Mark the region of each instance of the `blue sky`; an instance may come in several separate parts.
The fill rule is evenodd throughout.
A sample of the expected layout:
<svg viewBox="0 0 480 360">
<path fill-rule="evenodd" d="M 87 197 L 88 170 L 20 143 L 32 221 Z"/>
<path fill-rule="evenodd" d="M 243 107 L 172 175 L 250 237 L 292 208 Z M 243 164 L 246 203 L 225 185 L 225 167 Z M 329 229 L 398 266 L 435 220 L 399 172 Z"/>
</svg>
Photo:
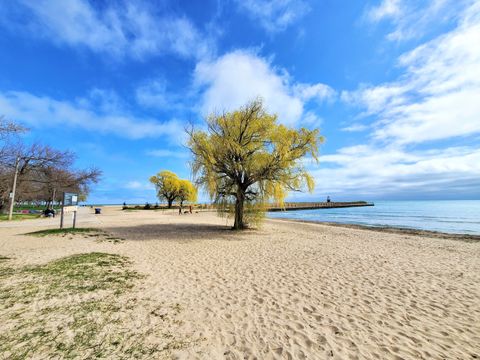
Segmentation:
<svg viewBox="0 0 480 360">
<path fill-rule="evenodd" d="M 190 122 L 201 124 L 205 114 L 233 109 L 258 96 L 263 98 L 269 111 L 277 113 L 281 123 L 296 127 L 320 128 L 327 140 L 321 149 L 320 164 L 305 161 L 317 184 L 314 194 L 291 194 L 290 200 L 323 199 L 328 195 L 335 199 L 480 199 L 480 1 L 466 0 L 349 0 L 278 0 L 172 1 L 0 0 L 0 114 L 31 127 L 28 141 L 38 141 L 77 152 L 77 167 L 97 166 L 105 172 L 102 181 L 93 189 L 89 202 L 110 203 L 155 201 L 155 191 L 147 181 L 150 176 L 163 169 L 175 170 L 181 177 L 191 178 L 183 128 Z"/>
</svg>

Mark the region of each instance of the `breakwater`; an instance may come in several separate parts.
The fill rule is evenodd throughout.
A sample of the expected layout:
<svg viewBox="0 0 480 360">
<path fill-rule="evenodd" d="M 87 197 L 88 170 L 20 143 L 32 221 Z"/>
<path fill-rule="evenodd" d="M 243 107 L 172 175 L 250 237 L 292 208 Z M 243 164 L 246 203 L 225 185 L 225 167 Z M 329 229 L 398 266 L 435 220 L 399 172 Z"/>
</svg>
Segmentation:
<svg viewBox="0 0 480 360">
<path fill-rule="evenodd" d="M 267 211 L 271 212 L 284 211 L 304 210 L 321 209 L 342 208 L 353 207 L 374 206 L 374 203 L 363 201 L 355 201 L 351 202 L 296 202 L 284 203 L 283 206 L 273 205 L 269 207 Z"/>
</svg>

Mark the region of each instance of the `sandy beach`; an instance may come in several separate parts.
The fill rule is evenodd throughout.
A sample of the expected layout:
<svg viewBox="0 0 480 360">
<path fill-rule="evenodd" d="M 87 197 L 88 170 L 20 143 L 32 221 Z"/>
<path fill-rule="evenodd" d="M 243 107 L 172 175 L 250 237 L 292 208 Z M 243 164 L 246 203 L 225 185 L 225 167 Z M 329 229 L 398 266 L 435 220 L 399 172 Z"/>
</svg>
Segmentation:
<svg viewBox="0 0 480 360">
<path fill-rule="evenodd" d="M 159 321 L 154 309 L 158 306 L 179 309 L 168 320 L 161 323 L 183 341 L 181 345 L 164 354 L 166 358 L 200 359 L 480 359 L 480 242 L 334 226 L 268 219 L 260 229 L 237 232 L 229 230 L 231 223 L 213 213 L 199 213 L 179 216 L 176 212 L 136 211 L 123 212 L 118 207 L 104 207 L 102 215 L 94 216 L 85 208 L 79 219 L 80 225 L 102 229 L 119 241 L 102 241 L 87 235 L 32 237 L 23 233 L 54 226 L 52 222 L 29 220 L 0 227 L 0 255 L 10 258 L 15 266 L 42 264 L 68 255 L 95 252 L 124 255 L 130 259 L 132 268 L 143 276 L 124 299 L 133 298 L 143 299 L 141 305 L 132 310 L 130 319 L 123 322 L 133 332 Z M 0 324 L 0 333 L 8 330 L 18 318 Z M 154 342 L 159 333 L 151 331 L 146 340 Z M 36 357 L 41 358 L 46 354 L 38 353 Z M 123 358 L 117 353 L 113 358 Z"/>
</svg>

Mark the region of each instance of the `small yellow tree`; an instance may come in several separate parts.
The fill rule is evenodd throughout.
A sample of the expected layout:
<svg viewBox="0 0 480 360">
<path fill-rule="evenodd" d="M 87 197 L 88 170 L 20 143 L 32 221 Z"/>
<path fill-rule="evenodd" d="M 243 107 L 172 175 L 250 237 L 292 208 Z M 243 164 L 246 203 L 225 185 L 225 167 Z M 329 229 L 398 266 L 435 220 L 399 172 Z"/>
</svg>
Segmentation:
<svg viewBox="0 0 480 360">
<path fill-rule="evenodd" d="M 189 181 L 184 179 L 180 179 L 176 174 L 167 170 L 165 170 L 158 173 L 157 175 L 150 177 L 150 182 L 155 185 L 157 192 L 157 197 L 162 201 L 167 201 L 168 205 L 168 208 L 171 208 L 174 201 L 178 201 L 181 209 L 185 201 L 191 202 L 195 202 L 197 198 L 197 188 Z"/>
<path fill-rule="evenodd" d="M 156 188 L 157 192 L 157 197 L 162 201 L 167 201 L 168 208 L 171 208 L 174 200 L 178 197 L 180 189 L 180 180 L 176 174 L 170 171 L 165 170 L 158 173 L 157 175 L 150 177 L 150 182 L 154 184 Z"/>
<path fill-rule="evenodd" d="M 185 180 L 181 179 L 179 185 L 178 200 L 180 205 L 180 209 L 182 209 L 184 201 L 191 202 L 195 202 L 197 199 L 197 190 L 193 183 L 188 180 Z"/>
<path fill-rule="evenodd" d="M 233 229 L 244 229 L 247 225 L 243 218 L 245 205 L 259 209 L 261 205 L 273 199 L 282 204 L 288 191 L 299 191 L 305 187 L 312 191 L 315 183 L 303 166 L 301 160 L 304 156 L 309 154 L 317 161 L 319 146 L 323 140 L 318 131 L 302 128 L 298 130 L 277 124 L 277 116 L 268 114 L 265 110 L 261 100 L 254 100 L 237 111 L 209 116 L 207 120 L 208 131 L 193 130 L 189 131 L 189 147 L 194 157 L 192 166 L 198 182 L 205 187 L 214 201 L 218 203 L 234 203 L 235 220 Z"/>
</svg>

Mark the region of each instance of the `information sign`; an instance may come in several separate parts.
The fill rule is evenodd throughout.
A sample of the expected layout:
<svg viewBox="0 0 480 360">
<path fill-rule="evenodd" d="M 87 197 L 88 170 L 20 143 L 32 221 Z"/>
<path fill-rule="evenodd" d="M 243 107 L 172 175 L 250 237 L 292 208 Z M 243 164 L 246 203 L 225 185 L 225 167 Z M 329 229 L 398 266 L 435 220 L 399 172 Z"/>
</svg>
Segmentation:
<svg viewBox="0 0 480 360">
<path fill-rule="evenodd" d="M 78 194 L 76 193 L 64 193 L 63 205 L 66 206 L 76 206 L 78 203 Z"/>
</svg>

